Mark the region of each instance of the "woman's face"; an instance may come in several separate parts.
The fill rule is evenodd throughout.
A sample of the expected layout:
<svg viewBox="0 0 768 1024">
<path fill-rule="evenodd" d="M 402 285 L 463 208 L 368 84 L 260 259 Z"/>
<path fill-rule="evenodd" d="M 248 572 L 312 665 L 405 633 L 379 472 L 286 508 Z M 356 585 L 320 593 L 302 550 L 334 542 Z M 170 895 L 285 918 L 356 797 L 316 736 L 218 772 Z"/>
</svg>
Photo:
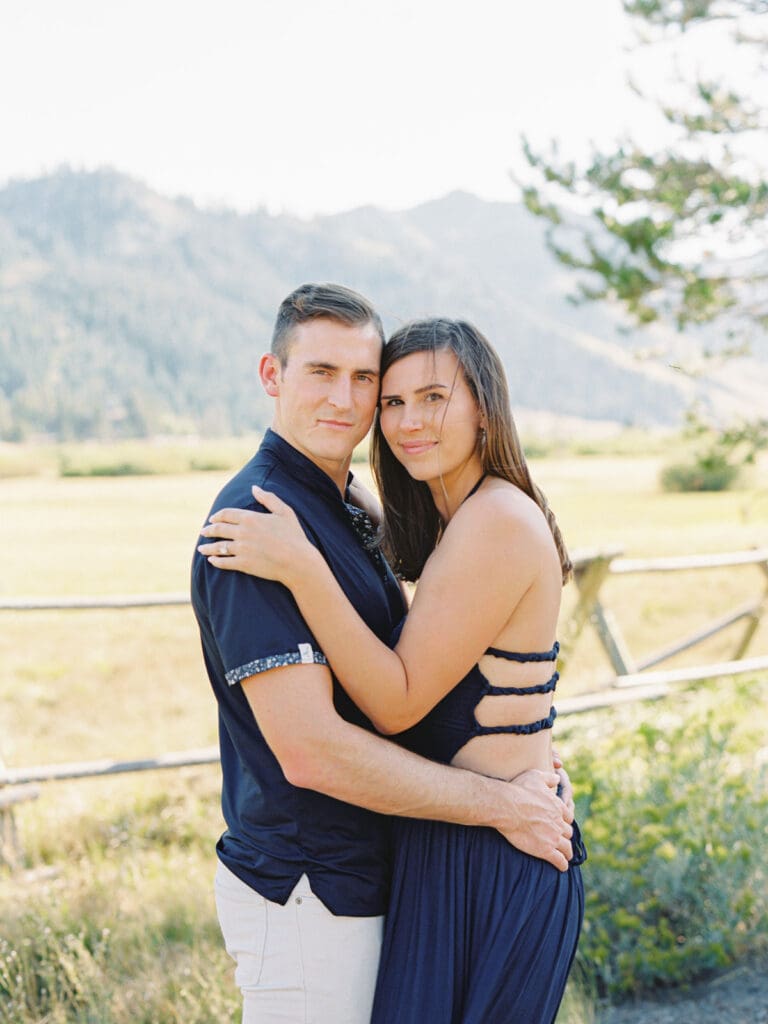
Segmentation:
<svg viewBox="0 0 768 1024">
<path fill-rule="evenodd" d="M 478 441 L 481 424 L 480 412 L 455 355 L 451 350 L 438 350 L 434 352 L 418 352 L 404 357 L 388 368 L 382 379 L 380 423 L 382 432 L 394 455 L 413 478 L 422 481 L 441 479 L 445 485 L 454 480 L 463 480 L 465 473 L 474 480 L 482 469 Z"/>
</svg>

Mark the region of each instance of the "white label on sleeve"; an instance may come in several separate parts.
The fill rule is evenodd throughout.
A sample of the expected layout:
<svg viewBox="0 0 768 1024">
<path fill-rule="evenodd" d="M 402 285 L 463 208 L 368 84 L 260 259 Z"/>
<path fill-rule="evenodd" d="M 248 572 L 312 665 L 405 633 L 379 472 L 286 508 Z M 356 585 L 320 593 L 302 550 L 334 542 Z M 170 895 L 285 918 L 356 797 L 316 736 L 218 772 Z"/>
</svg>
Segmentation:
<svg viewBox="0 0 768 1024">
<path fill-rule="evenodd" d="M 299 643 L 298 648 L 302 664 L 314 664 L 314 656 L 311 644 L 305 643 Z"/>
</svg>

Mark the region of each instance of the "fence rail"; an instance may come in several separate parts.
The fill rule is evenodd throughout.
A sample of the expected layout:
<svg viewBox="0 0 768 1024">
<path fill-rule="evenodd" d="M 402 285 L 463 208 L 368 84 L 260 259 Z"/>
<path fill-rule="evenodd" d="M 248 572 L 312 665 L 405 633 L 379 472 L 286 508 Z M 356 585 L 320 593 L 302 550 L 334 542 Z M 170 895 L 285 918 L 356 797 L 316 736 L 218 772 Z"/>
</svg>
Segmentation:
<svg viewBox="0 0 768 1024">
<path fill-rule="evenodd" d="M 578 594 L 575 606 L 561 629 L 561 663 L 568 661 L 585 627 L 592 625 L 616 674 L 593 692 L 557 701 L 560 715 L 576 714 L 618 704 L 665 697 L 676 683 L 768 670 L 768 655 L 744 657 L 768 604 L 768 548 L 737 552 L 657 558 L 622 558 L 620 548 L 583 550 L 573 554 L 574 576 Z M 610 576 L 726 568 L 756 565 L 763 571 L 766 583 L 763 594 L 716 619 L 694 633 L 642 659 L 633 658 L 616 619 L 600 600 L 601 587 Z M 15 866 L 20 862 L 21 850 L 13 808 L 40 795 L 35 783 L 218 763 L 218 747 L 206 747 L 139 760 L 100 760 L 9 769 L 0 762 L 0 861 Z M 0 611 L 19 612 L 100 610 L 182 606 L 191 603 L 187 593 L 0 599 Z M 748 620 L 730 661 L 655 672 L 645 671 L 743 619 Z"/>
<path fill-rule="evenodd" d="M 574 576 L 579 595 L 576 607 L 564 630 L 563 662 L 569 658 L 581 633 L 588 622 L 594 627 L 618 679 L 636 674 L 661 663 L 694 646 L 741 620 L 747 620 L 746 625 L 734 648 L 730 665 L 742 661 L 768 605 L 768 547 L 744 551 L 657 558 L 621 559 L 619 551 L 597 552 L 574 561 Z M 755 565 L 762 571 L 765 583 L 762 594 L 673 643 L 640 659 L 635 659 L 631 653 L 616 619 L 600 600 L 600 589 L 609 575 L 708 570 L 750 566 Z M 730 674 L 712 665 L 706 667 L 710 676 Z"/>
<path fill-rule="evenodd" d="M 161 595 L 93 596 L 30 598 L 4 599 L 0 600 L 0 611 L 96 610 L 188 605 L 191 601 L 187 592 Z"/>
<path fill-rule="evenodd" d="M 101 776 L 152 770 L 167 769 L 208 764 L 219 762 L 219 749 L 217 745 L 188 751 L 167 753 L 153 758 L 127 761 L 120 761 L 105 759 L 83 762 L 70 762 L 62 764 L 39 765 L 20 769 L 7 769 L 0 771 L 0 787 Z M 0 788 L 0 809 L 2 804 L 4 790 Z"/>
</svg>

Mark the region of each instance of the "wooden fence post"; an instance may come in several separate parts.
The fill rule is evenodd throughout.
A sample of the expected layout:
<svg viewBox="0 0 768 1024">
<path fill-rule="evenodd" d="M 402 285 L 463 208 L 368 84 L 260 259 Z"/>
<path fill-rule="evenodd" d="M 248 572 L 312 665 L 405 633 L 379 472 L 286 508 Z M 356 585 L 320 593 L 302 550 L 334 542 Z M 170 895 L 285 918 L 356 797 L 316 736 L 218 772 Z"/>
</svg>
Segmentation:
<svg viewBox="0 0 768 1024">
<path fill-rule="evenodd" d="M 613 668 L 617 676 L 634 673 L 637 669 L 635 662 L 629 651 L 616 619 L 609 609 L 604 608 L 596 597 L 590 618 L 596 629 Z"/>
<path fill-rule="evenodd" d="M 574 581 L 580 593 L 575 608 L 561 630 L 560 645 L 560 661 L 561 667 L 566 664 L 586 623 L 592 619 L 601 586 L 609 572 L 612 560 L 620 554 L 620 549 L 608 551 L 590 551 L 580 552 L 573 560 L 574 566 L 573 571 Z M 606 621 L 603 611 L 602 625 Z M 606 630 L 610 631 L 606 624 Z"/>
<path fill-rule="evenodd" d="M 761 601 L 756 605 L 754 609 L 747 617 L 747 624 L 733 655 L 734 660 L 741 659 L 745 654 L 754 634 L 758 628 L 762 615 L 768 611 L 768 561 L 759 563 L 760 568 L 763 572 L 766 578 L 766 587 Z"/>
<path fill-rule="evenodd" d="M 0 782 L 0 865 L 5 865 L 13 871 L 17 870 L 23 859 L 23 851 L 15 818 L 14 809 L 16 805 L 38 797 L 39 791 L 36 787 L 28 785 L 14 786 L 6 786 Z M 5 765 L 0 758 L 0 772 L 5 771 Z"/>
</svg>

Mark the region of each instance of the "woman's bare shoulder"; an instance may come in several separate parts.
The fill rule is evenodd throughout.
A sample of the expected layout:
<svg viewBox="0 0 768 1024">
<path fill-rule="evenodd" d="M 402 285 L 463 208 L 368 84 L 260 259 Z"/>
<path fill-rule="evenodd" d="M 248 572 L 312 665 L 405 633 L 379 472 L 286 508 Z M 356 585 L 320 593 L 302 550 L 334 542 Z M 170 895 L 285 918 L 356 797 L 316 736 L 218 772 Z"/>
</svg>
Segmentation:
<svg viewBox="0 0 768 1024">
<path fill-rule="evenodd" d="M 485 523 L 494 525 L 494 532 L 499 531 L 511 530 L 529 535 L 546 537 L 550 533 L 546 518 L 542 510 L 532 498 L 511 482 L 495 477 L 488 479 L 484 484 L 457 512 L 455 518 L 472 519 L 476 524 Z"/>
<path fill-rule="evenodd" d="M 434 554 L 434 559 L 441 563 L 447 560 L 456 565 L 468 564 L 481 573 L 507 575 L 512 565 L 518 574 L 523 574 L 529 569 L 531 574 L 538 572 L 552 542 L 552 536 L 543 514 L 535 502 L 513 485 L 506 482 L 493 480 L 488 482 L 461 506 L 453 516 Z"/>
</svg>

